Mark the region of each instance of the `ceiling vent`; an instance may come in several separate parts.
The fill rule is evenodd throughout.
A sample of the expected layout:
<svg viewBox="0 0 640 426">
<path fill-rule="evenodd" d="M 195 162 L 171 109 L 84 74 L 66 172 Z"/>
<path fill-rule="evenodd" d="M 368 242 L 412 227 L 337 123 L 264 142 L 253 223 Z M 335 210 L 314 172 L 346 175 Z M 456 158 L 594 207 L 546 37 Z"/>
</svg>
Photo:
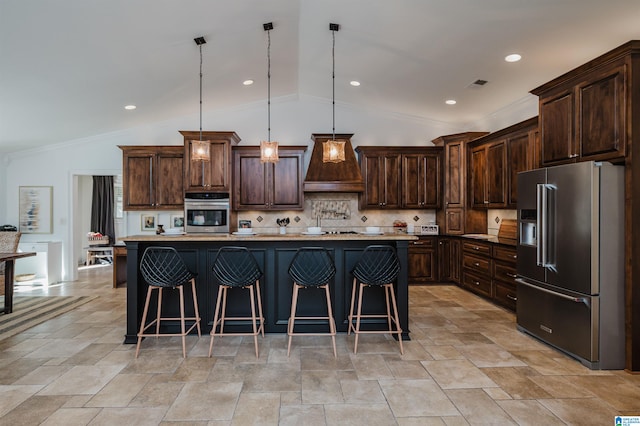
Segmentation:
<svg viewBox="0 0 640 426">
<path fill-rule="evenodd" d="M 467 86 L 468 88 L 477 89 L 481 88 L 489 82 L 487 80 L 479 79 L 478 79 L 476 80 Z"/>
</svg>

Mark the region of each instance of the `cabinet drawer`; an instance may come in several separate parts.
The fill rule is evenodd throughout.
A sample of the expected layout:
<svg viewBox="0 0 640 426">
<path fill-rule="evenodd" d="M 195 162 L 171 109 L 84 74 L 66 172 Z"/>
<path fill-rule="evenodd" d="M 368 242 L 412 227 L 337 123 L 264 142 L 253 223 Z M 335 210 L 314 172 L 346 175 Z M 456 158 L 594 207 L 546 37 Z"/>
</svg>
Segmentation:
<svg viewBox="0 0 640 426">
<path fill-rule="evenodd" d="M 515 265 L 517 258 L 517 251 L 515 247 L 509 247 L 498 245 L 493 246 L 493 258 L 507 262 L 511 262 Z"/>
<path fill-rule="evenodd" d="M 474 271 L 480 274 L 487 275 L 485 276 L 489 277 L 491 273 L 490 263 L 491 264 L 490 259 L 480 257 L 464 253 L 463 258 L 463 267 Z"/>
<path fill-rule="evenodd" d="M 490 244 L 475 242 L 467 241 L 463 241 L 463 251 L 478 254 L 487 256 L 491 256 L 491 246 Z"/>
<path fill-rule="evenodd" d="M 473 291 L 481 294 L 488 297 L 491 297 L 491 280 L 487 278 L 476 275 L 467 271 L 463 271 L 463 285 Z"/>
<path fill-rule="evenodd" d="M 503 281 L 508 283 L 512 283 L 515 287 L 515 280 L 517 276 L 515 267 L 510 264 L 494 261 L 493 264 L 493 272 L 492 276 L 494 279 Z"/>
<path fill-rule="evenodd" d="M 436 237 L 421 237 L 420 239 L 415 241 L 411 241 L 411 243 L 409 247 L 414 246 L 422 248 L 435 248 L 436 246 Z"/>
<path fill-rule="evenodd" d="M 495 281 L 495 300 L 499 303 L 508 308 L 514 311 L 516 310 L 517 294 L 515 285 L 508 284 L 500 281 Z"/>
</svg>

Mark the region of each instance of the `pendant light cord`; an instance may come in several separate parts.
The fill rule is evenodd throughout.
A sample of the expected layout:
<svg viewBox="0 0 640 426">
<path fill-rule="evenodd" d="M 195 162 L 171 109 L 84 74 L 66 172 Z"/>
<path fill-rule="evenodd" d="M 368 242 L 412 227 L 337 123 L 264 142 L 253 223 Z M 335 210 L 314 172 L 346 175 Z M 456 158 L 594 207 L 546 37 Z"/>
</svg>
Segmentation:
<svg viewBox="0 0 640 426">
<path fill-rule="evenodd" d="M 335 140 L 335 30 L 332 30 L 333 43 L 332 46 L 332 126 L 333 124 L 332 131 L 332 140 Z"/>
<path fill-rule="evenodd" d="M 203 62 L 202 57 L 202 45 L 199 45 L 200 55 L 200 71 L 199 75 L 200 79 L 200 94 L 199 92 L 200 98 L 200 123 L 199 136 L 199 140 L 202 141 L 202 77 L 203 79 L 202 66 Z"/>
<path fill-rule="evenodd" d="M 268 142 L 271 142 L 270 131 L 270 103 L 271 105 L 270 96 L 271 93 L 270 88 L 270 81 L 271 77 L 270 70 L 270 48 L 271 46 L 270 31 L 267 31 L 268 39 L 267 60 L 268 58 L 268 70 L 267 74 L 268 82 Z"/>
</svg>

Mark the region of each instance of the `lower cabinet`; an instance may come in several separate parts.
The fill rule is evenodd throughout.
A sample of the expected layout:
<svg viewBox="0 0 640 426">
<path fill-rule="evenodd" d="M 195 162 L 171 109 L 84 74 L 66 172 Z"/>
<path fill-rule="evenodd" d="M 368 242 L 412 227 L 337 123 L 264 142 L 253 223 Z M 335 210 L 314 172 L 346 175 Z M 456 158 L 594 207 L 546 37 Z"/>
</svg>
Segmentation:
<svg viewBox="0 0 640 426">
<path fill-rule="evenodd" d="M 438 255 L 439 281 L 450 281 L 460 285 L 461 281 L 461 241 L 457 238 L 438 237 Z"/>
<path fill-rule="evenodd" d="M 428 237 L 421 236 L 418 240 L 410 242 L 408 250 L 408 280 L 409 284 L 426 284 L 438 282 L 438 265 L 437 258 L 438 250 L 437 237 L 432 236 Z"/>
<path fill-rule="evenodd" d="M 494 245 L 493 250 L 493 260 L 492 277 L 494 284 L 494 300 L 498 303 L 505 307 L 515 311 L 517 299 L 516 284 L 515 280 L 517 276 L 516 271 L 517 251 L 515 247 L 510 247 L 502 245 Z"/>
<path fill-rule="evenodd" d="M 493 295 L 492 287 L 491 272 L 492 261 L 491 256 L 492 248 L 490 243 L 462 240 L 462 287 L 466 288 L 473 292 L 489 298 Z"/>
</svg>

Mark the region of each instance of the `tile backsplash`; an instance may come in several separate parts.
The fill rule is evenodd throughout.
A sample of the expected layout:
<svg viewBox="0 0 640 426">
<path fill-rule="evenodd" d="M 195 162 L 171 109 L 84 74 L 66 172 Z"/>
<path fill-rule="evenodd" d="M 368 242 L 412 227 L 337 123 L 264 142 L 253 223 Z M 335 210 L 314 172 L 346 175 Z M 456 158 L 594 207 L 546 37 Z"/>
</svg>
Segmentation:
<svg viewBox="0 0 640 426">
<path fill-rule="evenodd" d="M 493 209 L 489 209 L 487 213 L 487 222 L 488 234 L 493 235 L 497 235 L 501 224 L 503 219 L 508 219 L 517 220 L 517 210 Z"/>
<path fill-rule="evenodd" d="M 358 195 L 353 193 L 335 193 L 331 194 L 319 193 L 305 194 L 305 202 L 304 211 L 280 211 L 276 212 L 262 211 L 248 211 L 238 212 L 238 220 L 251 220 L 253 228 L 259 232 L 268 233 L 276 233 L 280 230 L 275 220 L 289 217 L 290 221 L 286 232 L 296 233 L 304 231 L 310 226 L 316 226 L 317 216 L 320 217 L 322 228 L 328 231 L 333 230 L 337 231 L 362 230 L 367 226 L 380 226 L 383 231 L 389 232 L 393 231 L 393 222 L 398 219 L 417 226 L 435 223 L 436 217 L 435 210 L 371 210 L 359 211 L 358 206 Z M 264 220 L 257 222 L 258 216 Z"/>
</svg>

